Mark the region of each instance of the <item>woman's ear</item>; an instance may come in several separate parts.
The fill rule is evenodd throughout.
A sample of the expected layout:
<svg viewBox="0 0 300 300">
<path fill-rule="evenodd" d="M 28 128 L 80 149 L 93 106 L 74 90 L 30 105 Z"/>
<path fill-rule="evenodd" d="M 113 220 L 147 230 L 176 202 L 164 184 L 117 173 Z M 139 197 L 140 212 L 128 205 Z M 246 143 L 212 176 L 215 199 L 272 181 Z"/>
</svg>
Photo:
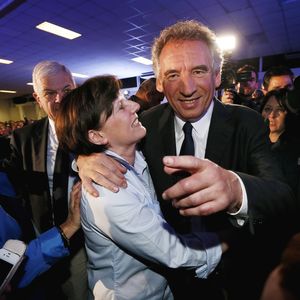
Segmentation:
<svg viewBox="0 0 300 300">
<path fill-rule="evenodd" d="M 88 133 L 88 137 L 90 142 L 97 145 L 106 145 L 108 142 L 107 138 L 103 135 L 101 131 L 95 130 L 89 130 Z"/>
</svg>

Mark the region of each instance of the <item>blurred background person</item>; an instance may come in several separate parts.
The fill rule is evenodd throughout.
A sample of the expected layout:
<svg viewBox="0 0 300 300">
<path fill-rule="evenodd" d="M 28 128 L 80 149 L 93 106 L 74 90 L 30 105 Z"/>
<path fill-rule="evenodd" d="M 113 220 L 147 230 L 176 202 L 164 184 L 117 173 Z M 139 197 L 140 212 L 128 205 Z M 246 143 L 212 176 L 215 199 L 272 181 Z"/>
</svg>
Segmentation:
<svg viewBox="0 0 300 300">
<path fill-rule="evenodd" d="M 164 97 L 164 94 L 156 90 L 156 78 L 149 78 L 141 83 L 135 95 L 132 95 L 129 99 L 139 104 L 140 105 L 140 109 L 138 113 L 142 113 L 141 112 L 159 104 L 163 101 Z"/>
<path fill-rule="evenodd" d="M 256 102 L 256 98 L 254 98 L 254 93 L 258 87 L 258 76 L 257 72 L 253 66 L 247 64 L 237 70 L 236 75 L 236 79 L 235 86 L 229 89 L 225 88 L 224 92 L 220 100 L 224 103 L 231 103 L 244 105 L 256 110 L 258 110 L 258 105 Z"/>
<path fill-rule="evenodd" d="M 268 69 L 264 74 L 262 88 L 263 86 L 263 91 L 265 94 L 269 91 L 276 89 L 280 89 L 284 88 L 289 90 L 293 89 L 294 83 L 293 85 L 294 74 L 288 67 L 280 65 L 282 66 L 274 66 Z"/>
<path fill-rule="evenodd" d="M 300 141 L 296 133 L 299 129 L 296 117 L 289 109 L 287 105 L 288 98 L 287 97 L 287 92 L 284 88 L 279 90 L 273 90 L 267 93 L 264 98 L 261 105 L 261 111 L 263 118 L 267 121 L 270 130 L 269 137 L 272 144 L 272 149 L 287 181 L 297 196 L 299 187 L 300 169 Z"/>
<path fill-rule="evenodd" d="M 261 300 L 300 300 L 300 287 L 299 283 L 300 273 L 300 233 L 297 233 L 291 238 L 282 255 L 281 261 L 279 265 L 272 271 L 267 280 L 264 287 L 262 295 Z"/>
</svg>

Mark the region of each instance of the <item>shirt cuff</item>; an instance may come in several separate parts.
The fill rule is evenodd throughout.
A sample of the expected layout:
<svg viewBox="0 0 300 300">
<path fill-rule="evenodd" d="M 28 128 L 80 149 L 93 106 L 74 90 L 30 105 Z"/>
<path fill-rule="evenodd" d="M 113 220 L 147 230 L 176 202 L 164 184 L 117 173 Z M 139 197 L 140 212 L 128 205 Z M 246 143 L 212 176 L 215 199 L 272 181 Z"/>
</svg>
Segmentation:
<svg viewBox="0 0 300 300">
<path fill-rule="evenodd" d="M 230 172 L 236 176 L 240 183 L 242 191 L 242 204 L 239 210 L 233 213 L 228 212 L 228 214 L 235 217 L 238 225 L 243 226 L 248 216 L 248 199 L 245 187 L 243 182 L 241 178 L 235 173 L 231 171 Z"/>
<path fill-rule="evenodd" d="M 204 249 L 205 249 L 206 255 L 206 261 L 207 263 L 202 265 L 196 269 L 196 274 L 198 278 L 206 279 L 215 269 L 219 263 L 221 259 L 222 254 L 222 250 L 221 246 L 220 241 L 217 235 L 213 233 L 197 233 L 196 235 L 202 240 Z"/>
</svg>

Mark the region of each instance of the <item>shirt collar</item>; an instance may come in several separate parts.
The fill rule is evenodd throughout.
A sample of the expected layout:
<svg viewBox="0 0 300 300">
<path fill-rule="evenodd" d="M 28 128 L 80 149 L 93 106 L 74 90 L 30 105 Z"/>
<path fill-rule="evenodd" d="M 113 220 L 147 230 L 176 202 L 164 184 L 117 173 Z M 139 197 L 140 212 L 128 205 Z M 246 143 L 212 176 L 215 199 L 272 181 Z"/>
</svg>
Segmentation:
<svg viewBox="0 0 300 300">
<path fill-rule="evenodd" d="M 107 155 L 112 157 L 120 163 L 127 169 L 132 171 L 136 173 L 138 176 L 138 174 L 142 174 L 147 167 L 144 156 L 143 155 L 141 152 L 136 150 L 135 157 L 134 166 L 130 165 L 125 159 L 116 153 L 110 150 L 105 150 L 105 152 Z"/>
<path fill-rule="evenodd" d="M 48 118 L 49 122 L 49 135 L 52 139 L 53 137 L 55 141 L 58 145 L 58 141 L 55 128 L 55 123 L 52 119 Z"/>
<path fill-rule="evenodd" d="M 212 100 L 206 112 L 199 120 L 195 122 L 191 122 L 192 125 L 198 135 L 206 135 L 209 129 L 210 124 L 214 105 L 214 100 Z M 184 121 L 177 116 L 175 114 L 175 122 L 174 120 L 175 126 L 175 130 L 176 134 L 180 137 L 184 134 L 182 128 L 184 125 L 186 121 Z"/>
</svg>

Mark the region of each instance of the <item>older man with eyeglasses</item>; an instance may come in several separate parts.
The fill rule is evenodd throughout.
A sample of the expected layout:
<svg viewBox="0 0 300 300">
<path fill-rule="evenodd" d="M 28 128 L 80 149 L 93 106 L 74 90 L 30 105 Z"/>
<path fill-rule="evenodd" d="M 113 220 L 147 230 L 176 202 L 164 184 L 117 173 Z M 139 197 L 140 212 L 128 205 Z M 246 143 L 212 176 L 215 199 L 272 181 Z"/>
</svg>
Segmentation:
<svg viewBox="0 0 300 300">
<path fill-rule="evenodd" d="M 42 61 L 36 65 L 33 71 L 33 85 L 34 91 L 33 95 L 39 105 L 48 116 L 12 133 L 11 142 L 12 155 L 4 168 L 13 174 L 12 179 L 14 184 L 18 191 L 25 199 L 25 206 L 29 211 L 35 228 L 38 235 L 56 226 L 70 252 L 70 256 L 62 260 L 39 279 L 38 285 L 43 286 L 44 292 L 43 299 L 87 299 L 87 288 L 86 255 L 83 245 L 83 235 L 80 230 L 69 240 L 68 232 L 64 232 L 60 226 L 65 220 L 68 214 L 69 196 L 76 178 L 71 174 L 69 166 L 69 154 L 64 152 L 59 146 L 54 124 L 56 115 L 64 95 L 76 87 L 72 74 L 66 66 L 54 61 Z"/>
</svg>

